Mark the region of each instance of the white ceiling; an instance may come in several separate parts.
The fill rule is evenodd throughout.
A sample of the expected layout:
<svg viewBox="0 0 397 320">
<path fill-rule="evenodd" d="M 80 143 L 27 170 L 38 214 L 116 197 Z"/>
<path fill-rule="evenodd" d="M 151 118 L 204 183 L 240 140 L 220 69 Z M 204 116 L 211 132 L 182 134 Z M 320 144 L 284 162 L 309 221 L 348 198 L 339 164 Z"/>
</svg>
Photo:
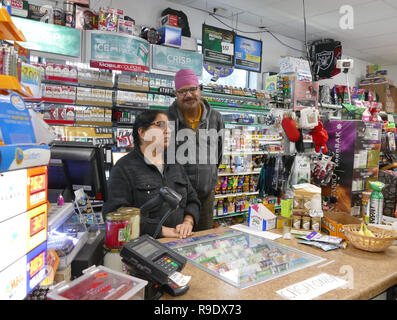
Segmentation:
<svg viewBox="0 0 397 320">
<path fill-rule="evenodd" d="M 305 0 L 307 31 L 307 40 L 310 41 L 325 38 L 331 38 L 342 41 L 343 54 L 374 63 L 385 65 L 397 65 L 397 0 Z M 302 0 L 169 0 L 173 2 L 212 13 L 214 8 L 223 8 L 227 10 L 219 18 L 229 18 L 234 22 L 233 26 L 237 29 L 239 23 L 256 27 L 264 26 L 271 31 L 295 39 L 304 41 L 303 7 Z M 340 12 L 340 8 L 345 5 L 350 5 L 353 9 L 353 29 L 343 29 L 338 25 L 344 14 Z"/>
</svg>

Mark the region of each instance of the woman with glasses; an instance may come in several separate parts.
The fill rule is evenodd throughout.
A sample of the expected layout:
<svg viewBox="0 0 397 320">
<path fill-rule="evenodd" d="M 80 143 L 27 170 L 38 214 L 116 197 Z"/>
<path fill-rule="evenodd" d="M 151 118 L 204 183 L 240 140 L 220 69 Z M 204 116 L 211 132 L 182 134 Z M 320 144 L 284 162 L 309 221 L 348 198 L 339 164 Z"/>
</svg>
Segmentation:
<svg viewBox="0 0 397 320">
<path fill-rule="evenodd" d="M 198 223 L 200 208 L 200 202 L 185 173 L 183 167 L 177 164 L 167 164 L 164 159 L 166 159 L 166 151 L 169 144 L 171 133 L 167 114 L 158 110 L 147 110 L 138 115 L 133 128 L 134 148 L 130 153 L 120 159 L 111 170 L 110 179 L 108 184 L 109 200 L 104 204 L 103 211 L 104 215 L 121 207 L 140 207 L 144 204 L 158 195 L 160 188 L 167 186 L 183 196 L 179 206 L 164 222 L 158 237 L 172 237 L 185 238 L 192 235 L 192 230 Z M 160 222 L 168 210 L 168 204 L 164 203 L 149 212 L 141 213 L 140 234 L 148 234 L 154 237 Z"/>
</svg>

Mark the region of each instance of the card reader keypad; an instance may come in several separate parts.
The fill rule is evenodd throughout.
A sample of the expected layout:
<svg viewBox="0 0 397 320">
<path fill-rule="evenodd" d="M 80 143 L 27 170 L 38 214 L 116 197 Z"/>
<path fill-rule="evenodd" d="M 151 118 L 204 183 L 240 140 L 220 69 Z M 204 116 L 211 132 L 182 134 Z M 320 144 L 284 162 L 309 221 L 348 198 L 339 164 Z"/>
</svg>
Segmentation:
<svg viewBox="0 0 397 320">
<path fill-rule="evenodd" d="M 172 259 L 167 256 L 164 256 L 157 260 L 155 263 L 168 273 L 170 273 L 177 270 L 178 268 L 178 264 L 173 261 Z"/>
</svg>

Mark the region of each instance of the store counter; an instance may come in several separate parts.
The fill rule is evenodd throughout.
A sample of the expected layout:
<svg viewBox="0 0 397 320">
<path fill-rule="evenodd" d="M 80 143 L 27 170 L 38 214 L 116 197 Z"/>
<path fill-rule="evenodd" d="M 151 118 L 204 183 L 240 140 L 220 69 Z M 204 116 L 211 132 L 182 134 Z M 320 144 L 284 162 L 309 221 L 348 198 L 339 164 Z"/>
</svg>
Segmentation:
<svg viewBox="0 0 397 320">
<path fill-rule="evenodd" d="M 320 249 L 302 244 L 298 244 L 296 239 L 286 240 L 281 238 L 274 241 L 325 259 L 327 260 L 282 276 L 244 289 L 240 289 L 218 278 L 188 262 L 181 273 L 192 277 L 189 283 L 190 288 L 183 296 L 175 297 L 165 294 L 161 299 L 172 300 L 180 299 L 199 300 L 266 300 L 283 299 L 276 291 L 323 273 L 339 277 L 349 282 L 346 288 L 338 288 L 323 294 L 315 299 L 338 300 L 346 300 L 371 299 L 397 284 L 397 246 L 391 246 L 385 252 L 379 253 L 366 252 L 349 246 L 345 249 L 337 249 L 326 252 Z M 230 228 L 219 228 L 196 232 L 194 236 L 198 236 L 230 230 Z M 160 242 L 165 243 L 178 240 L 174 238 L 161 238 Z M 275 233 L 281 233 L 281 230 L 270 230 Z"/>
</svg>

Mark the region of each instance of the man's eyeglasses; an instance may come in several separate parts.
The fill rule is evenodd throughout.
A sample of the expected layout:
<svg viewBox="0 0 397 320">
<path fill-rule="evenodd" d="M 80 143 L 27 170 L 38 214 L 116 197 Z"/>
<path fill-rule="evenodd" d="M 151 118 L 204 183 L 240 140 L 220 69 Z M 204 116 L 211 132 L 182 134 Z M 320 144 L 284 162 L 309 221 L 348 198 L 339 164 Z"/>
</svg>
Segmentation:
<svg viewBox="0 0 397 320">
<path fill-rule="evenodd" d="M 169 128 L 169 123 L 165 121 L 156 121 L 158 122 L 154 122 L 150 124 L 153 125 L 164 130 Z"/>
<path fill-rule="evenodd" d="M 178 90 L 175 92 L 183 96 L 187 94 L 188 92 L 192 94 L 196 92 L 197 91 L 199 87 L 195 86 L 197 87 L 194 87 L 183 89 Z"/>
</svg>

